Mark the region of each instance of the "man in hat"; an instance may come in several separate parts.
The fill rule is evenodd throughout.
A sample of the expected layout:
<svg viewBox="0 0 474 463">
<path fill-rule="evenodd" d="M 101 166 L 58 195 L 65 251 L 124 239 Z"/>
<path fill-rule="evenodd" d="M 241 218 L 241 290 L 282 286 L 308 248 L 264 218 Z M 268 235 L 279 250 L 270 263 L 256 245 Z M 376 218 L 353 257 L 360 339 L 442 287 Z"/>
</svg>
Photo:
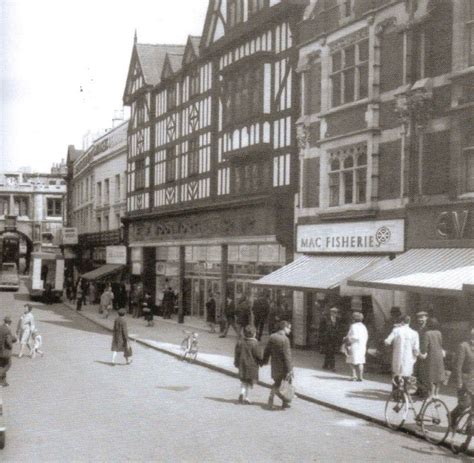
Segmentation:
<svg viewBox="0 0 474 463">
<path fill-rule="evenodd" d="M 323 369 L 333 371 L 335 371 L 335 357 L 341 345 L 342 339 L 342 328 L 340 318 L 340 310 L 336 307 L 331 307 L 329 310 L 329 316 L 323 318 L 321 322 L 319 331 L 320 333 L 320 345 L 321 351 L 325 356 L 323 365 Z"/>
<path fill-rule="evenodd" d="M 4 324 L 0 328 L 0 386 L 5 387 L 9 385 L 7 382 L 7 373 L 11 366 L 11 356 L 13 345 L 17 340 L 15 336 L 12 333 L 10 328 L 12 321 L 9 316 L 5 316 L 4 320 Z"/>
<path fill-rule="evenodd" d="M 417 395 L 423 398 L 427 396 L 428 392 L 431 388 L 430 384 L 424 384 L 423 366 L 423 362 L 427 361 L 419 357 L 415 365 L 414 371 L 414 375 L 417 380 L 418 388 L 416 394 Z M 415 329 L 418 333 L 420 342 L 420 345 L 424 345 L 424 340 L 427 329 L 428 312 L 423 310 L 416 313 L 416 317 L 417 321 Z"/>
<path fill-rule="evenodd" d="M 130 364 L 132 360 L 131 358 L 132 354 L 129 342 L 128 335 L 128 330 L 127 323 L 125 318 L 126 310 L 122 308 L 118 310 L 118 315 L 114 322 L 112 341 L 112 365 L 115 365 L 115 361 L 117 352 L 123 352 L 126 362 L 126 364 Z"/>
</svg>

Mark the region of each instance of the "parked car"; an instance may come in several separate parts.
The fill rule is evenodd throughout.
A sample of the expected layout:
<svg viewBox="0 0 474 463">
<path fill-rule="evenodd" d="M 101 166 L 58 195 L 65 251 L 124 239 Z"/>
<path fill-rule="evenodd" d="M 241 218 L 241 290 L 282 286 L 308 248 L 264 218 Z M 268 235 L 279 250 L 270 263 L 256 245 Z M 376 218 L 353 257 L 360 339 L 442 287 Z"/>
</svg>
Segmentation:
<svg viewBox="0 0 474 463">
<path fill-rule="evenodd" d="M 16 263 L 3 263 L 1 267 L 0 276 L 0 289 L 8 289 L 18 291 L 20 284 L 20 280 L 18 274 L 18 269 Z"/>
</svg>

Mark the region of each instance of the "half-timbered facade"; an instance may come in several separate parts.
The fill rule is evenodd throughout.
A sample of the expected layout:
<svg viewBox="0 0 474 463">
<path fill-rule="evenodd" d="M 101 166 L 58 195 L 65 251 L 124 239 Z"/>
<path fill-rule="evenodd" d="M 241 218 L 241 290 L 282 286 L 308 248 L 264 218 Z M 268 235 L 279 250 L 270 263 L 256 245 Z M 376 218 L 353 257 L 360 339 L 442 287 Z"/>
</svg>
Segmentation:
<svg viewBox="0 0 474 463">
<path fill-rule="evenodd" d="M 184 47 L 172 47 L 154 61 L 154 71 L 160 69 L 158 81 L 154 83 L 140 72 L 144 55 L 139 43 L 134 46 L 124 101 L 132 107 L 132 122 L 141 102 L 151 111 L 130 124 L 128 223 L 132 270 L 143 275 L 145 283 L 155 296 L 158 304 L 164 285 L 171 285 L 180 295 L 180 307 L 195 315 L 204 315 L 205 302 L 212 292 L 223 303 L 227 294 L 236 299 L 249 292 L 251 281 L 282 266 L 292 254 L 294 202 L 297 180 L 297 154 L 294 124 L 298 113 L 295 37 L 296 23 L 300 20 L 306 1 L 243 0 L 237 1 L 210 0 L 202 38 L 190 37 Z M 143 132 L 143 151 L 138 152 L 138 133 Z"/>
</svg>

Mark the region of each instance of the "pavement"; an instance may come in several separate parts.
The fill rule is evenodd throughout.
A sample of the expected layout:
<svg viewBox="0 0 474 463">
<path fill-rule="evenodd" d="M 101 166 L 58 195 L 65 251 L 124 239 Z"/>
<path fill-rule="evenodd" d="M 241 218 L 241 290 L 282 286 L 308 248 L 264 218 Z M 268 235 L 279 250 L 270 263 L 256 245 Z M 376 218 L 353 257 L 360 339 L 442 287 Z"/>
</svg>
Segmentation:
<svg viewBox="0 0 474 463">
<path fill-rule="evenodd" d="M 344 413 L 385 426 L 384 410 L 386 401 L 391 391 L 391 381 L 389 375 L 373 373 L 366 373 L 364 382 L 350 382 L 350 369 L 341 356 L 337 359 L 336 372 L 330 372 L 322 369 L 323 357 L 319 353 L 307 350 L 292 349 L 297 397 L 303 400 L 319 404 Z M 176 320 L 171 320 L 155 317 L 155 326 L 147 327 L 144 319 L 135 319 L 126 314 L 129 336 L 137 342 L 178 358 L 182 352 L 180 346 L 184 336 L 182 330 L 193 330 L 199 334 L 199 351 L 196 364 L 212 369 L 233 377 L 237 377 L 237 371 L 233 364 L 234 350 L 237 338 L 231 327 L 228 337 L 219 339 L 219 333 L 211 333 L 204 320 L 186 316 L 184 324 L 178 324 Z M 86 305 L 79 314 L 108 330 L 112 329 L 115 317 L 115 312 L 106 320 L 99 313 L 97 305 Z M 269 365 L 260 369 L 260 386 L 270 387 L 272 383 Z M 404 431 L 421 436 L 421 429 L 414 423 L 414 419 L 408 419 L 404 426 Z M 452 411 L 457 401 L 453 394 L 443 393 L 440 397 Z M 66 301 L 67 308 L 75 311 L 75 305 Z M 417 401 L 416 406 L 421 408 L 421 401 Z"/>
</svg>

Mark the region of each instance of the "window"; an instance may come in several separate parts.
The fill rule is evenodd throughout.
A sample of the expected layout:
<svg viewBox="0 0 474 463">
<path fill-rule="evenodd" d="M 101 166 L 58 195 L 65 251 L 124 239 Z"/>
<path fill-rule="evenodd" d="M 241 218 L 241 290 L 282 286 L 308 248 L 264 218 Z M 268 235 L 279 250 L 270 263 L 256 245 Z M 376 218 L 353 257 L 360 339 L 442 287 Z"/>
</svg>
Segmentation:
<svg viewBox="0 0 474 463">
<path fill-rule="evenodd" d="M 9 213 L 9 197 L 0 197 L 0 215 L 8 215 Z"/>
<path fill-rule="evenodd" d="M 224 85 L 224 108 L 223 120 L 224 126 L 234 123 L 239 123 L 253 117 L 257 116 L 263 112 L 263 66 L 256 69 L 250 69 L 240 74 L 233 75 L 228 79 Z"/>
<path fill-rule="evenodd" d="M 116 228 L 120 228 L 121 226 L 121 217 L 120 213 L 116 213 Z"/>
<path fill-rule="evenodd" d="M 190 76 L 190 96 L 192 97 L 200 93 L 200 75 L 198 67 L 197 69 L 193 70 L 192 74 Z"/>
<path fill-rule="evenodd" d="M 56 181 L 54 180 L 49 180 L 49 182 L 48 182 L 50 186 L 56 185 Z"/>
<path fill-rule="evenodd" d="M 101 218 L 99 217 L 97 217 L 97 228 L 100 233 L 102 231 L 102 227 Z"/>
<path fill-rule="evenodd" d="M 265 6 L 265 0 L 249 0 L 249 13 L 252 14 L 256 13 L 260 10 Z"/>
<path fill-rule="evenodd" d="M 168 89 L 167 94 L 167 106 L 168 110 L 173 108 L 176 107 L 177 102 L 176 97 L 176 88 L 174 85 Z"/>
<path fill-rule="evenodd" d="M 334 107 L 368 97 L 368 40 L 366 39 L 355 44 L 352 44 L 340 50 L 335 51 L 332 55 L 332 71 L 331 75 L 332 91 L 332 106 Z"/>
<path fill-rule="evenodd" d="M 122 175 L 118 174 L 116 175 L 115 176 L 115 202 L 119 202 L 121 197 L 121 176 Z"/>
<path fill-rule="evenodd" d="M 104 231 L 108 231 L 109 229 L 109 217 L 110 216 L 106 215 L 104 217 Z"/>
<path fill-rule="evenodd" d="M 199 138 L 194 139 L 190 140 L 188 146 L 189 146 L 188 161 L 188 176 L 199 174 Z"/>
<path fill-rule="evenodd" d="M 28 198 L 22 197 L 15 197 L 14 200 L 14 215 L 21 216 L 28 216 Z"/>
<path fill-rule="evenodd" d="M 473 67 L 474 63 L 474 0 L 468 0 L 467 2 L 468 12 L 467 17 L 468 19 L 466 25 L 467 32 L 468 50 L 468 65 Z"/>
<path fill-rule="evenodd" d="M 367 156 L 364 147 L 358 147 L 331 154 L 329 169 L 329 206 L 331 207 L 349 204 L 359 204 L 367 202 Z"/>
<path fill-rule="evenodd" d="M 61 199 L 53 198 L 48 198 L 47 201 L 47 215 L 51 217 L 60 217 L 62 214 L 62 201 Z"/>
<path fill-rule="evenodd" d="M 269 188 L 271 181 L 271 165 L 269 161 L 265 161 L 267 162 L 253 163 L 242 166 L 243 165 L 236 165 L 233 170 L 233 193 L 237 194 L 258 192 Z"/>
<path fill-rule="evenodd" d="M 102 184 L 101 182 L 97 182 L 97 205 L 101 205 L 102 201 Z"/>
<path fill-rule="evenodd" d="M 145 162 L 143 159 L 135 162 L 135 189 L 137 190 L 145 188 Z"/>
<path fill-rule="evenodd" d="M 231 27 L 243 21 L 243 1 L 241 0 L 229 0 L 228 9 L 228 23 L 230 27 Z"/>
<path fill-rule="evenodd" d="M 166 182 L 171 182 L 175 180 L 176 178 L 176 147 L 174 146 L 169 148 L 166 151 Z"/>
<path fill-rule="evenodd" d="M 110 183 L 109 179 L 105 179 L 104 182 L 104 204 L 109 204 L 110 200 Z"/>
<path fill-rule="evenodd" d="M 143 125 L 145 122 L 145 106 L 143 101 L 141 100 L 137 102 L 137 110 L 136 108 L 137 114 L 137 126 Z"/>
</svg>

